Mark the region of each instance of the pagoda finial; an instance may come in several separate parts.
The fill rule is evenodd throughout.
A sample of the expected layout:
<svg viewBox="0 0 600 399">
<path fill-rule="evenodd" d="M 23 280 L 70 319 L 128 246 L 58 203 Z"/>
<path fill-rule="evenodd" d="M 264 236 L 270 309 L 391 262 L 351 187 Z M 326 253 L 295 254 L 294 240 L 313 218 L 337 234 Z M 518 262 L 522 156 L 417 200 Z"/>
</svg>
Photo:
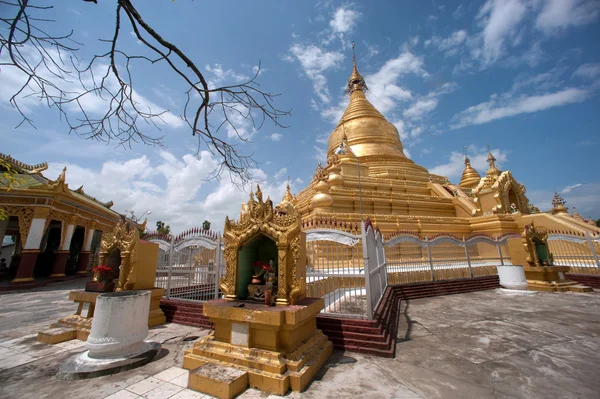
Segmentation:
<svg viewBox="0 0 600 399">
<path fill-rule="evenodd" d="M 363 77 L 359 72 L 357 68 L 356 62 L 355 51 L 355 42 L 352 42 L 353 60 L 353 68 L 352 73 L 348 81 L 346 90 L 347 94 L 351 94 L 356 91 L 362 91 L 363 93 L 368 90 L 367 86 Z"/>
<path fill-rule="evenodd" d="M 290 186 L 289 181 L 289 176 L 288 178 L 288 182 L 286 187 L 286 191 L 282 199 L 282 202 L 289 201 L 287 202 L 292 202 L 293 200 L 293 195 L 292 195 Z"/>
<path fill-rule="evenodd" d="M 464 159 L 464 163 L 466 167 L 472 166 L 470 164 L 470 160 L 467 155 L 467 145 L 463 146 Z"/>
<path fill-rule="evenodd" d="M 490 166 L 490 169 L 494 169 L 496 168 L 495 163 L 496 159 L 491 152 L 491 148 L 489 144 L 488 145 L 488 155 L 487 159 Z"/>
<path fill-rule="evenodd" d="M 498 177 L 502 172 L 498 169 L 497 168 L 495 164 L 496 159 L 492 154 L 490 145 L 488 143 L 488 155 L 487 160 L 489 164 L 489 168 L 487 172 L 486 173 L 487 176 Z"/>
<path fill-rule="evenodd" d="M 566 204 L 566 200 L 565 200 L 555 191 L 551 202 L 554 208 L 558 208 L 559 206 L 563 206 Z"/>
</svg>

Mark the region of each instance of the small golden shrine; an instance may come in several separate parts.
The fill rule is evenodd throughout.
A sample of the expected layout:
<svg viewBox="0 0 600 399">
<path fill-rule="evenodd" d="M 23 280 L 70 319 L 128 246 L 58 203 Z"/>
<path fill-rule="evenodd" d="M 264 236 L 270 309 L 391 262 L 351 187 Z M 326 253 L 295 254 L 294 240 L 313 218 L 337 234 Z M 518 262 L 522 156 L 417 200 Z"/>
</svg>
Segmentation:
<svg viewBox="0 0 600 399">
<path fill-rule="evenodd" d="M 255 276 L 252 261 L 266 262 L 275 260 L 277 267 L 277 279 L 276 304 L 284 306 L 295 303 L 306 296 L 305 279 L 306 274 L 305 241 L 305 233 L 301 232 L 301 226 L 300 217 L 293 207 L 288 209 L 283 204 L 274 209 L 272 201 L 268 198 L 263 202 L 262 193 L 258 185 L 255 198 L 252 192 L 248 203 L 243 207 L 239 222 L 231 221 L 226 217 L 224 232 L 225 245 L 224 252 L 226 264 L 226 275 L 221 279 L 220 286 L 222 292 L 227 300 L 247 299 L 248 295 L 247 287 Z"/>
<path fill-rule="evenodd" d="M 543 228 L 536 228 L 533 222 L 526 226 L 521 236 L 526 255 L 525 261 L 530 266 L 524 266 L 524 270 L 528 285 L 528 289 L 532 290 L 547 291 L 566 291 L 589 292 L 593 290 L 591 288 L 566 279 L 565 274 L 569 272 L 569 266 L 555 266 L 553 256 L 548 245 L 548 231 Z"/>
<path fill-rule="evenodd" d="M 99 256 L 99 265 L 107 265 L 113 270 L 112 279 L 118 279 L 115 291 L 140 290 L 151 290 L 151 299 L 148 320 L 148 326 L 150 327 L 166 323 L 166 318 L 160 307 L 160 300 L 164 293 L 164 289 L 154 287 L 159 248 L 157 244 L 140 240 L 140 230 L 122 217 L 121 221 L 112 229 L 103 234 Z M 76 290 L 69 293 L 69 299 L 79 304 L 76 313 L 66 317 L 51 325 L 51 329 L 38 334 L 38 341 L 53 344 L 76 338 L 86 340 L 90 332 L 95 308 L 96 297 L 103 292 L 84 290 Z M 82 314 L 87 304 L 87 311 L 85 315 Z M 97 273 L 93 280 L 99 279 Z M 146 227 L 144 222 L 141 228 Z"/>
<path fill-rule="evenodd" d="M 232 398 L 250 386 L 268 392 L 280 395 L 286 394 L 289 390 L 302 391 L 312 379 L 332 352 L 332 344 L 324 334 L 316 328 L 316 317 L 324 306 L 323 298 L 306 298 L 305 271 L 305 233 L 301 231 L 300 217 L 287 192 L 281 204 L 274 208 L 271 199 L 263 201 L 261 189 L 257 187 L 256 195 L 251 193 L 249 201 L 243 205 L 239 221 L 235 222 L 226 218 L 224 231 L 226 272 L 220 284 L 224 299 L 206 302 L 203 307 L 203 312 L 214 325 L 214 332 L 195 344 L 184 356 L 184 368 L 191 370 L 187 387 L 221 398 Z M 269 261 L 268 273 L 275 273 L 277 278 L 266 279 L 265 285 L 272 283 L 275 307 L 268 300 L 262 303 L 252 300 L 252 290 L 261 285 L 260 275 L 254 267 L 257 261 L 262 265 Z"/>
</svg>

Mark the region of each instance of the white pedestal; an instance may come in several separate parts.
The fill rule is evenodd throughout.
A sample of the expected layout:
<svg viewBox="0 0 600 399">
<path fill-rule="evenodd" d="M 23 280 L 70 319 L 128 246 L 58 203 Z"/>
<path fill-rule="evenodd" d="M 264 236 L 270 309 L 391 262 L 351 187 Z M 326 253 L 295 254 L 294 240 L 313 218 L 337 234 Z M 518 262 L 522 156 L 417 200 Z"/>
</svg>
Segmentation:
<svg viewBox="0 0 600 399">
<path fill-rule="evenodd" d="M 497 266 L 497 269 L 500 281 L 500 285 L 508 289 L 519 290 L 525 290 L 527 287 L 527 281 L 524 272 L 523 267 L 518 265 L 506 265 L 504 266 Z"/>
<path fill-rule="evenodd" d="M 151 295 L 151 291 L 124 291 L 98 295 L 96 302 L 96 306 L 90 334 L 85 345 L 89 352 L 88 357 L 101 359 L 112 358 L 121 358 L 130 356 L 145 350 L 144 340 L 148 335 L 148 319 Z"/>
</svg>

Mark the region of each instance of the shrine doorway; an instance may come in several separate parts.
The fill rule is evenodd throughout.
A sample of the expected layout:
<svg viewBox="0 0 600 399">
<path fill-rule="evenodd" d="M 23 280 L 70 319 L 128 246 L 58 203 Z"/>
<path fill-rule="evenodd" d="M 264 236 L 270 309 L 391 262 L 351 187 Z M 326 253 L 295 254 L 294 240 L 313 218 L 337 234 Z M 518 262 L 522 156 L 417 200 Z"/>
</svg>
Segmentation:
<svg viewBox="0 0 600 399">
<path fill-rule="evenodd" d="M 104 261 L 104 265 L 111 267 L 112 271 L 113 271 L 112 275 L 112 279 L 114 280 L 119 278 L 119 268 L 121 265 L 121 252 L 119 248 L 115 248 L 107 255 Z"/>
<path fill-rule="evenodd" d="M 236 286 L 237 290 L 237 299 L 248 299 L 248 286 L 252 281 L 252 277 L 260 272 L 262 267 L 257 265 L 257 262 L 268 265 L 271 259 L 275 267 L 275 273 L 277 273 L 278 250 L 275 241 L 263 234 L 259 234 L 249 242 L 240 248 L 238 255 L 237 276 Z"/>
</svg>

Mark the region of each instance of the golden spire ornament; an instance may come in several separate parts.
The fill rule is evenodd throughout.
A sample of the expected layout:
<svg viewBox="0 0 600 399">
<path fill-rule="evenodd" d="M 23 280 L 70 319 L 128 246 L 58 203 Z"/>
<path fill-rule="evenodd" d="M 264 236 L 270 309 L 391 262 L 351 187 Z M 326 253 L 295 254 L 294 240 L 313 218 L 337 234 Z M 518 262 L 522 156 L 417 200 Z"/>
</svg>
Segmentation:
<svg viewBox="0 0 600 399">
<path fill-rule="evenodd" d="M 367 92 L 368 88 L 365 81 L 363 77 L 359 72 L 357 68 L 356 62 L 355 51 L 355 42 L 352 42 L 353 60 L 353 68 L 352 73 L 348 81 L 346 92 L 347 94 L 351 94 L 356 91 L 359 90 L 363 92 Z"/>
</svg>

